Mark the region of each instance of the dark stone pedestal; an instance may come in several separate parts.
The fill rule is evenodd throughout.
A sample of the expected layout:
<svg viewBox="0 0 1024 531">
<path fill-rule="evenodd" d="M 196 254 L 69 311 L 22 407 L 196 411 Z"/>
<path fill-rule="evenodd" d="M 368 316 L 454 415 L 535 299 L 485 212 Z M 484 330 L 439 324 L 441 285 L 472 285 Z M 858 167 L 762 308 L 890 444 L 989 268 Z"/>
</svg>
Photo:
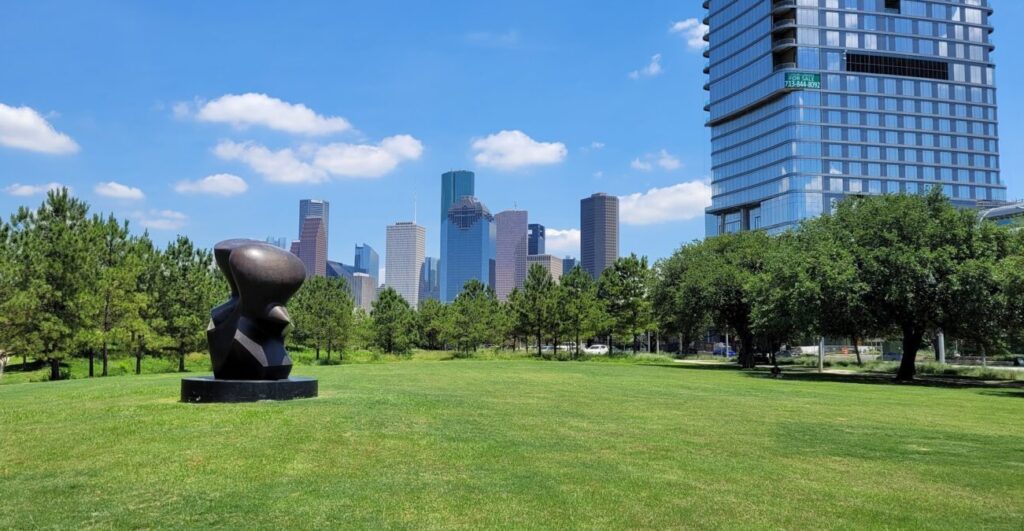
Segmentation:
<svg viewBox="0 0 1024 531">
<path fill-rule="evenodd" d="M 286 400 L 316 397 L 318 393 L 318 381 L 312 378 L 296 377 L 280 380 L 219 380 L 211 377 L 182 378 L 181 387 L 181 401 L 197 403 L 216 402 L 249 402 L 263 400 Z"/>
</svg>

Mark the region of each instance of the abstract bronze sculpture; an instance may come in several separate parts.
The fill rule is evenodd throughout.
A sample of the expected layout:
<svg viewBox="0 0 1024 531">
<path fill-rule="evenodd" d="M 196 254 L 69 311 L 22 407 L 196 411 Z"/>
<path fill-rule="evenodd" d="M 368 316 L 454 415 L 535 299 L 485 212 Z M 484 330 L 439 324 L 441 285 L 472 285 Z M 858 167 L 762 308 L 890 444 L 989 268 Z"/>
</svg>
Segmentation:
<svg viewBox="0 0 1024 531">
<path fill-rule="evenodd" d="M 208 401 L 248 401 L 264 399 L 284 399 L 317 396 L 316 380 L 301 378 L 288 379 L 293 364 L 284 346 L 284 336 L 291 321 L 285 305 L 301 286 L 306 276 L 305 266 L 296 256 L 279 248 L 253 240 L 233 239 L 220 242 L 214 247 L 214 257 L 231 290 L 229 300 L 212 310 L 207 335 L 214 374 L 214 378 L 187 378 L 182 382 L 182 400 L 191 402 Z"/>
</svg>

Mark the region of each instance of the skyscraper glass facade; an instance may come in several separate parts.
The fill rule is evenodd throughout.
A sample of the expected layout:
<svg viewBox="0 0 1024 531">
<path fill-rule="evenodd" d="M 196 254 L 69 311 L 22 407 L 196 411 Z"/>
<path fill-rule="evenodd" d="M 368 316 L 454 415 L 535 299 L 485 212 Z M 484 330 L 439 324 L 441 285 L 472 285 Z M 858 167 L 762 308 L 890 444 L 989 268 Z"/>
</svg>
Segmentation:
<svg viewBox="0 0 1024 531">
<path fill-rule="evenodd" d="M 420 302 L 429 299 L 440 300 L 440 268 L 439 270 L 440 259 L 433 257 L 426 257 L 423 264 L 421 272 Z"/>
<path fill-rule="evenodd" d="M 449 209 L 445 223 L 446 255 L 442 262 L 441 294 L 443 302 L 452 302 L 468 280 L 474 279 L 493 287 L 494 281 L 496 242 L 496 225 L 493 217 L 485 206 L 475 197 L 463 197 Z"/>
<path fill-rule="evenodd" d="M 581 200 L 580 211 L 581 240 L 580 244 L 582 268 L 586 271 L 595 279 L 599 278 L 605 269 L 612 266 L 619 256 L 619 202 L 618 197 L 602 193 L 597 193 Z"/>
<path fill-rule="evenodd" d="M 400 222 L 387 227 L 386 240 L 386 248 L 385 285 L 394 289 L 400 295 L 414 308 L 418 307 L 420 284 L 420 276 L 425 257 L 426 229 L 412 222 Z"/>
<path fill-rule="evenodd" d="M 370 276 L 374 284 L 374 289 L 378 285 L 379 275 L 379 255 L 372 247 L 364 243 L 365 244 L 355 246 L 354 259 L 354 267 L 356 272 L 364 273 Z"/>
<path fill-rule="evenodd" d="M 545 254 L 546 250 L 545 241 L 545 226 L 540 224 L 529 224 L 528 229 L 528 255 L 536 255 Z"/>
<path fill-rule="evenodd" d="M 830 212 L 836 201 L 850 194 L 925 193 L 936 186 L 961 207 L 1005 199 L 1006 189 L 1000 177 L 995 85 L 989 0 L 708 0 L 707 64 L 713 169 L 712 204 L 707 210 L 707 236 L 752 229 L 784 230 L 803 219 Z"/>
<path fill-rule="evenodd" d="M 440 220 L 441 224 L 440 233 L 441 286 L 446 285 L 445 278 L 447 269 L 443 266 L 448 260 L 448 251 L 447 220 L 449 211 L 461 198 L 475 196 L 475 175 L 472 171 L 460 170 L 446 172 L 441 175 L 441 199 Z"/>
</svg>

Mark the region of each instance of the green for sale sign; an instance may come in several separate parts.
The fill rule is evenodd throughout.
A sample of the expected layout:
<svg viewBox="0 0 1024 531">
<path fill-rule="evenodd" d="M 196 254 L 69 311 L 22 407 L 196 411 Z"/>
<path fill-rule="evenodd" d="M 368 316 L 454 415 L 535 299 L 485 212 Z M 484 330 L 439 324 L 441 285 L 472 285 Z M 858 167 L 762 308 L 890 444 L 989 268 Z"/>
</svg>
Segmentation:
<svg viewBox="0 0 1024 531">
<path fill-rule="evenodd" d="M 821 90 L 821 75 L 816 73 L 809 73 L 789 72 L 785 74 L 785 89 L 808 89 Z"/>
</svg>

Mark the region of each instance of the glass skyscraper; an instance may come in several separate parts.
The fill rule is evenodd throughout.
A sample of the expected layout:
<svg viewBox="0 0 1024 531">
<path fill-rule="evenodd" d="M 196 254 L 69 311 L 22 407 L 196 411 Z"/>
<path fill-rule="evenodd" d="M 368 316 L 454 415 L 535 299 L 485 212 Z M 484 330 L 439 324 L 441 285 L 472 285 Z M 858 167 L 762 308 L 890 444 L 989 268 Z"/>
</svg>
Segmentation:
<svg viewBox="0 0 1024 531">
<path fill-rule="evenodd" d="M 540 255 L 545 254 L 545 226 L 541 224 L 528 224 L 528 255 Z"/>
<path fill-rule="evenodd" d="M 475 279 L 489 286 L 494 287 L 496 240 L 496 225 L 493 217 L 485 206 L 476 198 L 464 196 L 449 209 L 444 225 L 446 254 L 442 262 L 441 293 L 443 302 L 452 302 L 461 291 L 468 280 Z"/>
<path fill-rule="evenodd" d="M 596 193 L 580 201 L 580 217 L 581 237 L 580 246 L 582 267 L 593 279 L 598 279 L 605 269 L 612 266 L 619 256 L 619 198 L 605 193 Z"/>
<path fill-rule="evenodd" d="M 420 298 L 420 302 L 430 299 L 440 300 L 440 272 L 439 268 L 440 260 L 434 257 L 426 257 L 421 270 Z"/>
<path fill-rule="evenodd" d="M 355 246 L 354 259 L 354 268 L 356 272 L 364 273 L 370 276 L 374 284 L 376 290 L 379 278 L 379 255 L 372 247 L 364 243 L 365 244 Z"/>
<path fill-rule="evenodd" d="M 419 303 L 420 277 L 425 256 L 426 229 L 412 222 L 399 222 L 386 228 L 386 249 L 385 284 L 393 289 L 407 301 L 412 308 L 417 308 Z"/>
<path fill-rule="evenodd" d="M 712 204 L 706 211 L 706 235 L 762 228 L 777 233 L 804 219 L 830 212 L 836 201 L 850 194 L 923 193 L 937 186 L 959 206 L 974 206 L 981 201 L 1005 201 L 1006 189 L 999 172 L 996 100 L 989 0 L 706 0 L 709 48 L 705 51 L 710 99 L 707 105 L 712 141 Z"/>
<path fill-rule="evenodd" d="M 447 270 L 445 264 L 449 261 L 447 227 L 447 222 L 449 211 L 462 197 L 475 197 L 475 175 L 472 171 L 460 170 L 454 170 L 441 174 L 442 184 L 440 218 L 441 225 L 440 232 L 440 252 L 441 277 L 440 281 L 442 298 L 444 294 L 445 278 Z"/>
</svg>

